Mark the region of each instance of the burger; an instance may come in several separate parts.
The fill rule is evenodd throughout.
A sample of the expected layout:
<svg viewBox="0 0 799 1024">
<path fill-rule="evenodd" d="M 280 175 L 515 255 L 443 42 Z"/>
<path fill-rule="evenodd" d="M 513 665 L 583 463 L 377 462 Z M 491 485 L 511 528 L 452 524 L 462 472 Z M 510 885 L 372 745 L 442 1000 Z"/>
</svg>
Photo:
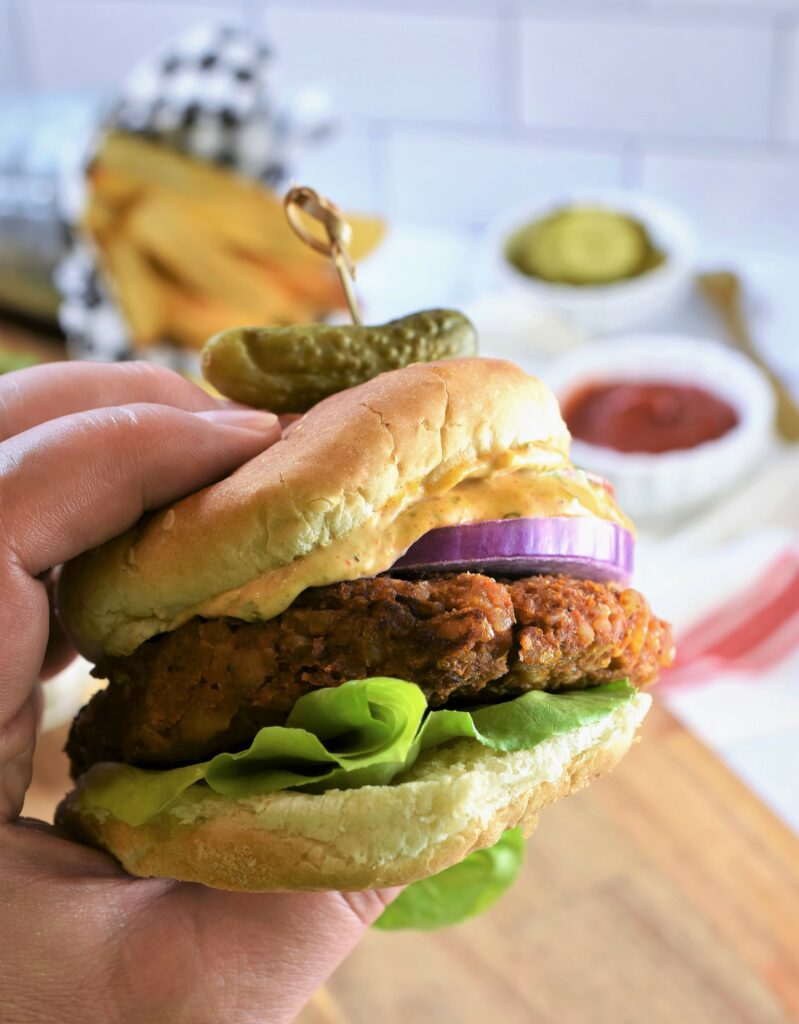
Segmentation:
<svg viewBox="0 0 799 1024">
<path fill-rule="evenodd" d="M 147 516 L 126 533 L 64 566 L 59 591 L 60 616 L 79 649 L 109 683 L 78 713 L 66 745 L 76 786 L 59 808 L 58 821 L 71 835 L 111 853 L 133 875 L 170 877 L 233 890 L 349 890 L 405 884 L 443 871 L 516 829 L 529 835 L 542 808 L 613 768 L 630 747 L 651 699 L 640 691 L 672 657 L 671 631 L 629 583 L 634 533 L 606 484 L 571 465 L 568 433 L 551 392 L 539 381 L 508 362 L 476 358 L 410 365 L 323 400 L 289 428 L 281 441 L 219 482 Z"/>
</svg>

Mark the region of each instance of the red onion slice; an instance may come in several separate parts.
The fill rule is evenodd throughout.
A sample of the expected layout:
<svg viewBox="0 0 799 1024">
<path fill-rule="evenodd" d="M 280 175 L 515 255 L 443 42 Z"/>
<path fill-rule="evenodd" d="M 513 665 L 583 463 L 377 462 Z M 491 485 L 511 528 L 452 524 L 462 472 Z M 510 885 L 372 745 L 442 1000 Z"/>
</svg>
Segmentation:
<svg viewBox="0 0 799 1024">
<path fill-rule="evenodd" d="M 393 566 L 391 570 L 411 573 L 430 572 L 475 571 L 515 577 L 540 574 L 558 574 L 599 581 L 627 582 L 632 574 L 634 541 L 632 535 L 618 524 L 601 519 L 585 517 L 552 517 L 548 518 L 518 518 L 478 522 L 435 529 L 422 536 Z"/>
</svg>

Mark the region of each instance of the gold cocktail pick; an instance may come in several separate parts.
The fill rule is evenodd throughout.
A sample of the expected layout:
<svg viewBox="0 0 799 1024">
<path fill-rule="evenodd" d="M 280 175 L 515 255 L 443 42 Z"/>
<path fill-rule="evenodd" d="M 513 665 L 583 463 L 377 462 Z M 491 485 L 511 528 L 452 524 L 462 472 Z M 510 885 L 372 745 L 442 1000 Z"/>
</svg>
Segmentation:
<svg viewBox="0 0 799 1024">
<path fill-rule="evenodd" d="M 338 207 L 331 201 L 307 186 L 294 186 L 284 196 L 284 207 L 289 224 L 299 238 L 316 251 L 331 258 L 341 283 L 353 322 L 359 326 L 362 322 L 360 311 L 354 290 L 355 268 L 348 249 L 352 234 L 352 228 Z M 303 219 L 304 215 L 321 223 L 327 236 L 326 240 L 311 232 Z"/>
</svg>

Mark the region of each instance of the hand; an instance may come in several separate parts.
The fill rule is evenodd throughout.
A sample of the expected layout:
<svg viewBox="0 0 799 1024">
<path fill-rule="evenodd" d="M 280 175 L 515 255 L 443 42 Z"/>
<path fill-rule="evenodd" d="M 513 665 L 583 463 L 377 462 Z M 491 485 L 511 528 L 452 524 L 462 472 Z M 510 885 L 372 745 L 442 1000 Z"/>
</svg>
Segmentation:
<svg viewBox="0 0 799 1024">
<path fill-rule="evenodd" d="M 6 1024 L 57 1020 L 62 1024 L 191 1024 L 289 1021 L 350 950 L 383 907 L 388 894 L 232 894 L 168 880 L 131 878 L 108 856 L 68 841 L 51 826 L 18 818 L 30 777 L 41 672 L 69 660 L 64 638 L 51 628 L 46 577 L 50 569 L 128 528 L 145 512 L 221 477 L 280 438 L 276 417 L 222 405 L 176 375 L 147 364 L 110 365 L 61 363 L 0 376 L 0 951 L 0 1019 Z"/>
</svg>

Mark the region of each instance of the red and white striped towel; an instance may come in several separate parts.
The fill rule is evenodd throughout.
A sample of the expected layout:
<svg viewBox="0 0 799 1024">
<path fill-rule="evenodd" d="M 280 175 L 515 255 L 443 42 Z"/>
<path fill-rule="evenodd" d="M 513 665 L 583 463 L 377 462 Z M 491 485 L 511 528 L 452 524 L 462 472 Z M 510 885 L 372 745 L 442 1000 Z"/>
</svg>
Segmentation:
<svg viewBox="0 0 799 1024">
<path fill-rule="evenodd" d="M 761 679 L 770 671 L 799 650 L 799 544 L 792 542 L 765 568 L 754 582 L 747 583 L 743 592 L 738 592 L 679 633 L 677 658 L 674 667 L 662 676 L 664 690 L 703 684 L 722 674 L 739 673 Z M 735 583 L 733 579 L 729 585 L 734 589 Z"/>
<path fill-rule="evenodd" d="M 639 545 L 639 569 L 636 582 L 647 595 L 658 614 L 674 622 L 678 654 L 674 667 L 663 675 L 653 693 L 707 743 L 716 749 L 769 804 L 799 831 L 799 456 L 791 454 L 775 460 L 749 485 L 689 527 L 661 539 L 644 536 Z"/>
</svg>

